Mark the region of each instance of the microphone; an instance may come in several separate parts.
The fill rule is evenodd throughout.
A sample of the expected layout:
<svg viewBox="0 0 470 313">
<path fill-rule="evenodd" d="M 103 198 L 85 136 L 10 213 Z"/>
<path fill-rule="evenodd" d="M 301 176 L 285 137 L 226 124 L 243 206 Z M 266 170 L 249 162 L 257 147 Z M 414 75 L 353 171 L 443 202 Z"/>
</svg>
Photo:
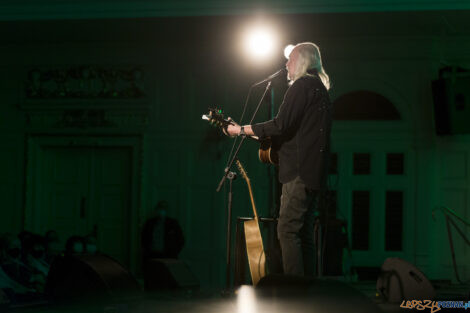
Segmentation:
<svg viewBox="0 0 470 313">
<path fill-rule="evenodd" d="M 286 69 L 284 67 L 273 74 L 269 76 L 263 80 L 256 83 L 252 85 L 253 87 L 262 84 L 275 78 L 286 73 Z"/>
</svg>

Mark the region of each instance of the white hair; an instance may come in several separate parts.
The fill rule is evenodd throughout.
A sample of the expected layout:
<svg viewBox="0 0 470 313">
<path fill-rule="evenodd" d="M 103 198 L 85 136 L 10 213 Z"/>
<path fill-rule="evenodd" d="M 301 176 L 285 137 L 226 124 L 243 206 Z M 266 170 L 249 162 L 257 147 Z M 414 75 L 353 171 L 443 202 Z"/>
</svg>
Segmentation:
<svg viewBox="0 0 470 313">
<path fill-rule="evenodd" d="M 295 50 L 298 54 L 298 58 L 296 64 L 295 75 L 294 73 L 293 81 L 305 75 L 311 75 L 307 73 L 310 70 L 316 70 L 322 82 L 328 91 L 330 88 L 330 80 L 322 65 L 321 55 L 318 46 L 313 43 L 309 42 L 303 42 L 305 43 L 300 43 L 295 46 L 291 53 Z"/>
</svg>

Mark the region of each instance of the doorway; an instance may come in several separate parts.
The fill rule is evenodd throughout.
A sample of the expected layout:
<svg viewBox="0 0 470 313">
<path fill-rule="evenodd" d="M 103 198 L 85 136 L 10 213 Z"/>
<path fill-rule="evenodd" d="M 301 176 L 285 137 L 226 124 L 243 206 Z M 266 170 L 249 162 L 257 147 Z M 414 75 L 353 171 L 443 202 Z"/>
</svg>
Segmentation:
<svg viewBox="0 0 470 313">
<path fill-rule="evenodd" d="M 131 257 L 136 248 L 135 237 L 136 226 L 133 207 L 136 207 L 135 174 L 135 146 L 123 144 L 119 145 L 112 140 L 106 144 L 98 144 L 92 139 L 83 139 L 65 144 L 65 140 L 41 138 L 30 143 L 31 159 L 28 166 L 29 176 L 27 203 L 25 217 L 25 228 L 41 235 L 50 229 L 58 232 L 60 240 L 64 245 L 68 237 L 75 235 L 84 236 L 91 234 L 96 236 L 98 251 L 112 257 L 128 268 L 134 268 L 136 262 Z"/>
</svg>

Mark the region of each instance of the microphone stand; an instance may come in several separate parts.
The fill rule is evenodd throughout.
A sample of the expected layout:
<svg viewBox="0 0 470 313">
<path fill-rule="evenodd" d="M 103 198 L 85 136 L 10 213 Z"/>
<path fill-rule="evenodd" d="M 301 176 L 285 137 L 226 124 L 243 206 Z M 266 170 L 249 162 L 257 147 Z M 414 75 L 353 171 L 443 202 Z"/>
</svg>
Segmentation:
<svg viewBox="0 0 470 313">
<path fill-rule="evenodd" d="M 226 290 L 226 294 L 230 288 L 231 280 L 230 270 L 231 266 L 231 248 L 230 250 L 231 242 L 231 222 L 232 202 L 233 194 L 232 190 L 233 180 L 235 180 L 237 176 L 235 172 L 230 171 L 226 176 L 227 179 L 229 179 L 229 186 L 227 210 L 228 214 L 227 215 L 227 225 L 226 246 L 228 247 L 226 253 Z"/>
<path fill-rule="evenodd" d="M 229 189 L 227 209 L 227 242 L 226 253 L 227 257 L 226 264 L 226 288 L 225 293 L 227 293 L 231 286 L 231 233 L 231 229 L 232 197 L 233 196 L 232 189 L 232 183 L 236 176 L 235 173 L 230 171 L 233 164 L 237 159 L 238 154 L 247 136 L 242 136 L 241 140 L 230 161 L 224 171 L 224 174 L 215 192 L 219 192 L 223 185 L 226 179 L 230 179 Z M 271 81 L 269 81 L 252 117 L 249 124 L 251 124 L 255 117 L 267 93 L 271 86 Z"/>
</svg>

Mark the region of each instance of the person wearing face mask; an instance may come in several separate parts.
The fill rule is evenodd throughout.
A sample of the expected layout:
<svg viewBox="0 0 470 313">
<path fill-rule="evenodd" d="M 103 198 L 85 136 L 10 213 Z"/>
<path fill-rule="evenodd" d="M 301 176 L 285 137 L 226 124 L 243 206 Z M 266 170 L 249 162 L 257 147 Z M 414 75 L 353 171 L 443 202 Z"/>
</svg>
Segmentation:
<svg viewBox="0 0 470 313">
<path fill-rule="evenodd" d="M 50 296 L 56 293 L 56 286 L 62 284 L 64 279 L 62 273 L 73 270 L 70 261 L 86 254 L 86 246 L 85 242 L 84 237 L 76 235 L 72 235 L 66 240 L 64 253 L 55 257 L 49 273 L 45 288 L 45 294 Z"/>
<path fill-rule="evenodd" d="M 177 220 L 167 216 L 168 205 L 167 201 L 160 201 L 156 206 L 152 217 L 146 221 L 143 228 L 141 238 L 142 249 L 143 255 L 143 259 L 156 258 L 177 258 L 184 244 L 184 236 L 180 226 Z"/>
<path fill-rule="evenodd" d="M 270 137 L 279 147 L 278 155 L 279 159 L 279 180 L 283 185 L 277 231 L 281 249 L 284 273 L 292 275 L 304 276 L 311 276 L 315 274 L 314 263 L 315 256 L 313 238 L 314 218 L 319 195 L 326 188 L 327 168 L 329 154 L 331 123 L 332 125 L 332 107 L 328 93 L 330 86 L 330 80 L 323 67 L 319 47 L 312 42 L 304 42 L 294 46 L 289 55 L 286 65 L 290 86 L 285 94 L 277 115 L 274 119 L 258 124 L 241 126 L 235 123 L 227 127 L 226 133 L 231 136 L 258 136 L 261 140 Z"/>
<path fill-rule="evenodd" d="M 2 239 L 3 252 L 3 256 L 1 264 L 1 268 L 4 274 L 13 281 L 16 287 L 21 286 L 26 290 L 30 291 L 33 290 L 39 290 L 40 285 L 45 281 L 34 275 L 31 269 L 22 261 L 21 254 L 22 248 L 20 239 L 18 237 L 11 234 L 5 234 Z"/>
<path fill-rule="evenodd" d="M 46 255 L 45 258 L 46 262 L 50 265 L 56 257 L 62 254 L 63 254 L 63 247 L 60 242 L 59 237 L 56 231 L 52 230 L 48 230 L 45 234 Z"/>
<path fill-rule="evenodd" d="M 94 255 L 98 254 L 97 243 L 96 237 L 95 236 L 90 234 L 84 237 L 85 247 L 85 253 L 90 255 Z"/>
<path fill-rule="evenodd" d="M 75 235 L 70 237 L 69 237 L 66 242 L 65 249 L 65 255 L 80 255 L 85 253 L 85 247 L 86 245 L 83 237 Z"/>
<path fill-rule="evenodd" d="M 20 255 L 19 251 L 16 246 L 12 250 L 8 248 L 10 240 L 15 240 L 13 235 L 9 234 L 6 234 L 0 237 L 0 293 L 3 292 L 4 300 L 10 303 L 16 303 L 21 302 L 21 299 L 32 299 L 36 291 L 33 286 L 29 286 L 31 279 L 25 278 L 22 283 L 12 278 L 3 268 L 7 268 L 11 275 L 12 273 L 11 258 L 18 259 Z M 17 246 L 18 242 L 12 244 Z M 23 270 L 27 270 L 25 267 Z M 1 310 L 1 304 L 0 306 L 0 312 Z"/>
<path fill-rule="evenodd" d="M 49 271 L 50 265 L 46 262 L 46 258 L 44 238 L 38 235 L 33 235 L 28 238 L 25 242 L 24 247 L 24 260 L 26 265 L 30 267 L 33 271 L 35 273 L 43 275 L 45 280 Z"/>
</svg>

